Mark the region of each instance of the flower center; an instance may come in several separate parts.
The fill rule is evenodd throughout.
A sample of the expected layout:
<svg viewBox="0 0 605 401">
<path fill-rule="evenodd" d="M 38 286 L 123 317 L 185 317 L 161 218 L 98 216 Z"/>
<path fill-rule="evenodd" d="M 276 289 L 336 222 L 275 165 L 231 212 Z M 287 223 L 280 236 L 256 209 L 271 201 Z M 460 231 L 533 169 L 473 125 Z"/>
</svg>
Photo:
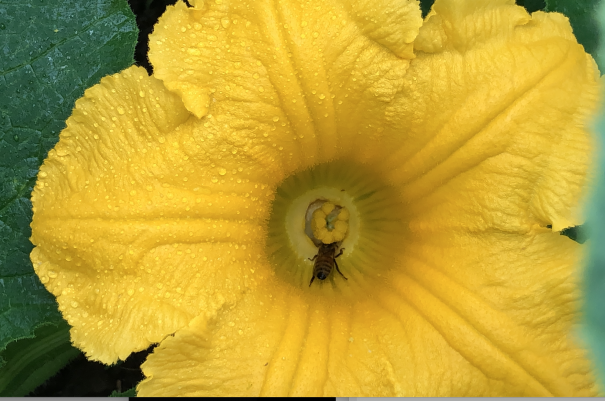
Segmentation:
<svg viewBox="0 0 605 401">
<path fill-rule="evenodd" d="M 405 208 L 397 190 L 385 183 L 380 174 L 372 170 L 370 166 L 342 160 L 316 165 L 309 169 L 292 174 L 277 187 L 268 226 L 267 253 L 278 277 L 306 291 L 341 292 L 370 282 L 378 277 L 385 275 L 393 264 L 394 255 L 401 250 L 407 231 Z M 319 251 L 330 249 L 343 276 L 335 268 L 321 271 L 322 277 L 309 287 Z M 331 262 L 324 257 L 323 261 Z"/>
<path fill-rule="evenodd" d="M 305 222 L 305 234 L 318 246 L 322 244 L 329 244 L 343 241 L 347 233 L 348 229 L 349 212 L 346 208 L 339 205 L 335 205 L 333 202 L 321 199 L 318 199 L 309 205 L 306 213 Z"/>
</svg>

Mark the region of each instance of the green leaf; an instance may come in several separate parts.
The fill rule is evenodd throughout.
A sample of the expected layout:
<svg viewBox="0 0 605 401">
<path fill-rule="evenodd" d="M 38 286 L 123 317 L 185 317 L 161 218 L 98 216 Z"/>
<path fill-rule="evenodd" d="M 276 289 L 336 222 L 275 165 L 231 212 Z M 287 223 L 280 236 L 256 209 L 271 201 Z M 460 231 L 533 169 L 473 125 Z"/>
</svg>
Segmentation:
<svg viewBox="0 0 605 401">
<path fill-rule="evenodd" d="M 136 397 L 136 387 L 134 387 L 124 392 L 118 393 L 118 392 L 114 390 L 110 395 L 110 397 Z"/>
<path fill-rule="evenodd" d="M 600 38 L 599 25 L 596 19 L 597 9 L 599 4 L 599 0 L 546 0 L 546 11 L 552 11 L 561 13 L 565 15 L 569 18 L 574 33 L 579 43 L 583 45 L 586 52 L 591 54 L 595 58 L 599 43 Z M 603 65 L 597 61 L 601 70 Z"/>
<path fill-rule="evenodd" d="M 18 397 L 27 395 L 52 376 L 69 362 L 80 354 L 79 350 L 71 346 L 69 339 L 69 325 L 63 321 L 58 326 L 46 325 L 39 328 L 35 331 L 35 338 L 22 340 L 9 344 L 2 353 L 7 362 L 0 370 L 0 396 L 7 397 Z"/>
<path fill-rule="evenodd" d="M 57 324 L 62 320 L 54 297 L 46 291 L 34 273 L 29 257 L 32 247 L 28 239 L 31 233 L 29 225 L 32 216 L 30 196 L 37 172 L 49 149 L 55 144 L 76 99 L 81 97 L 86 88 L 96 83 L 104 76 L 125 68 L 133 63 L 133 51 L 137 36 L 135 19 L 125 0 L 97 0 L 93 1 L 73 0 L 52 1 L 48 0 L 3 0 L 0 4 L 0 170 L 0 352 L 10 341 L 33 336 L 35 328 L 45 323 Z"/>
<path fill-rule="evenodd" d="M 596 368 L 596 376 L 600 383 L 601 392 L 605 390 L 605 307 L 605 250 L 603 246 L 605 242 L 605 153 L 602 148 L 605 143 L 605 105 L 602 104 L 597 129 L 598 141 L 600 145 L 597 157 L 597 174 L 593 184 L 593 188 L 588 208 L 588 235 L 590 239 L 587 243 L 589 247 L 588 254 L 588 262 L 585 269 L 582 283 L 584 296 L 582 315 L 583 319 L 580 334 L 590 349 L 588 353 Z M 605 1 L 598 9 L 597 17 L 601 33 L 605 34 Z M 597 61 L 605 66 L 605 45 L 601 43 L 597 52 Z"/>
</svg>

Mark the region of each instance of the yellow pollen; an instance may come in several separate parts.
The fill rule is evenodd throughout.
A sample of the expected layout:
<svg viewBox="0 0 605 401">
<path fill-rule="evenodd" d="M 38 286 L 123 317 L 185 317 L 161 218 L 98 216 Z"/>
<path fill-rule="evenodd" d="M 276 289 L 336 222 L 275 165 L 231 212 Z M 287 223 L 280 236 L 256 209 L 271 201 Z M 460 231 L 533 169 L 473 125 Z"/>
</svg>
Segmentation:
<svg viewBox="0 0 605 401">
<path fill-rule="evenodd" d="M 346 236 L 348 229 L 349 212 L 346 208 L 334 205 L 333 203 L 328 201 L 323 204 L 322 207 L 314 211 L 312 216 L 311 223 L 314 237 L 326 244 L 342 241 Z"/>
</svg>

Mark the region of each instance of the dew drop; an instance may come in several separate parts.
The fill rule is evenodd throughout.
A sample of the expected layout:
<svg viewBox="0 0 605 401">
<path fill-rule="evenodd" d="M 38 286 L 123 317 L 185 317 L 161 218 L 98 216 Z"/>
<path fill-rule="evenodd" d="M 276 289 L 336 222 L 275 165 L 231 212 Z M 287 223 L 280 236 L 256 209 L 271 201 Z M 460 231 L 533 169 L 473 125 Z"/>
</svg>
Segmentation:
<svg viewBox="0 0 605 401">
<path fill-rule="evenodd" d="M 45 172 L 40 172 L 39 175 L 41 178 L 47 177 L 47 173 Z"/>
<path fill-rule="evenodd" d="M 57 277 L 57 273 L 54 271 L 50 270 L 48 273 L 48 276 L 51 278 L 55 278 Z"/>
<path fill-rule="evenodd" d="M 219 170 L 219 174 L 222 176 L 224 176 L 226 173 L 227 172 L 225 168 L 220 168 Z"/>
<path fill-rule="evenodd" d="M 129 296 L 132 296 L 134 293 L 134 289 L 131 288 L 130 290 L 129 288 L 127 292 Z"/>
<path fill-rule="evenodd" d="M 326 96 L 322 93 L 322 94 L 319 95 L 319 98 L 323 100 L 323 98 L 324 100 Z"/>
<path fill-rule="evenodd" d="M 279 117 L 278 116 L 274 116 L 273 119 L 274 122 L 278 122 L 279 121 Z"/>
<path fill-rule="evenodd" d="M 264 93 L 264 87 L 260 86 L 258 87 L 258 91 L 262 93 L 263 91 Z"/>
<path fill-rule="evenodd" d="M 187 52 L 188 54 L 193 56 L 197 56 L 201 55 L 201 53 L 199 49 L 195 48 L 188 48 Z"/>
<path fill-rule="evenodd" d="M 142 98 L 146 97 L 145 96 L 145 92 L 143 91 L 139 91 L 139 96 Z"/>
<path fill-rule="evenodd" d="M 40 281 L 44 284 L 48 282 L 49 281 L 49 277 L 47 276 L 41 276 L 40 279 Z"/>
<path fill-rule="evenodd" d="M 97 140 L 99 139 L 99 136 L 96 134 L 92 137 Z"/>
<path fill-rule="evenodd" d="M 227 18 L 222 18 L 221 20 L 221 24 L 225 29 L 229 26 L 230 22 L 231 21 Z"/>
<path fill-rule="evenodd" d="M 254 79 L 258 79 L 259 78 L 259 74 L 258 73 L 254 73 L 253 76 Z"/>
<path fill-rule="evenodd" d="M 211 182 L 216 183 L 218 182 L 218 179 L 216 177 L 212 177 L 211 180 Z"/>
<path fill-rule="evenodd" d="M 166 141 L 165 137 L 159 137 L 158 140 L 160 143 L 165 143 Z"/>
<path fill-rule="evenodd" d="M 77 308 L 79 305 L 77 301 L 73 301 L 72 300 L 71 305 L 73 308 Z"/>
<path fill-rule="evenodd" d="M 120 115 L 121 115 L 125 114 L 125 110 L 122 107 L 118 107 L 117 110 Z"/>
</svg>

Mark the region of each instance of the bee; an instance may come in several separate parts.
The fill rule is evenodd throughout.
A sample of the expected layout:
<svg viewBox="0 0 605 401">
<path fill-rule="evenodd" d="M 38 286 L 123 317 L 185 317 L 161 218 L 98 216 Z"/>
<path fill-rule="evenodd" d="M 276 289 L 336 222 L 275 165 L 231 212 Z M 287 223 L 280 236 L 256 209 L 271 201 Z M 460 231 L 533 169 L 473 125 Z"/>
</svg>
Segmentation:
<svg viewBox="0 0 605 401">
<path fill-rule="evenodd" d="M 336 258 L 343 254 L 344 248 L 340 249 L 340 253 L 336 254 L 339 244 L 337 241 L 329 244 L 321 243 L 318 247 L 318 253 L 313 258 L 309 258 L 309 260 L 314 261 L 313 275 L 309 285 L 310 286 L 316 277 L 320 280 L 325 280 L 331 272 L 334 266 L 340 275 L 346 280 L 348 280 L 342 273 L 337 265 Z"/>
</svg>

